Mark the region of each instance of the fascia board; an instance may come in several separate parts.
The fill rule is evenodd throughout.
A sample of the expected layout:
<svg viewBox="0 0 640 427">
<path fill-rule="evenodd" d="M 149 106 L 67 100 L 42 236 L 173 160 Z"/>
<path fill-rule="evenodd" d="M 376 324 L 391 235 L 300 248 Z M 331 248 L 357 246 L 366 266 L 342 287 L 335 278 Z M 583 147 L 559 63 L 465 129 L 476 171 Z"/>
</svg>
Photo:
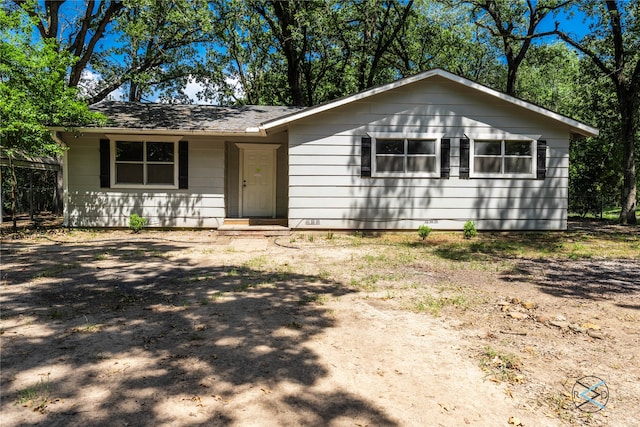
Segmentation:
<svg viewBox="0 0 640 427">
<path fill-rule="evenodd" d="M 230 136 L 262 136 L 267 135 L 265 131 L 259 128 L 248 128 L 242 131 L 212 131 L 185 129 L 157 129 L 135 128 L 92 127 L 79 127 L 75 128 L 55 127 L 49 127 L 49 131 L 66 132 L 97 133 L 106 134 L 127 134 L 132 135 L 136 134 L 153 135 L 181 135 L 186 136 L 190 135 L 201 136 L 219 136 L 223 137 Z"/>
</svg>

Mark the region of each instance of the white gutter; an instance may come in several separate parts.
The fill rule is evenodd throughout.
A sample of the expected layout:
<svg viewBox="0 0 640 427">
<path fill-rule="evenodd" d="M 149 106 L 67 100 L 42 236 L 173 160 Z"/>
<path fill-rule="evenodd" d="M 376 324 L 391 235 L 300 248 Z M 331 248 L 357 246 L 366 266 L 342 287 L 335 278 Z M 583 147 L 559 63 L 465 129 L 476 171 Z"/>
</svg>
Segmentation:
<svg viewBox="0 0 640 427">
<path fill-rule="evenodd" d="M 266 135 L 266 130 L 256 127 L 249 127 L 242 131 L 211 131 L 187 129 L 161 129 L 139 128 L 126 128 L 104 127 L 83 127 L 81 128 L 73 128 L 74 132 L 97 133 L 122 134 L 167 135 L 175 135 L 216 136 L 227 137 L 238 136 L 262 136 Z M 71 130 L 60 127 L 50 127 L 51 132 L 67 132 Z"/>
</svg>

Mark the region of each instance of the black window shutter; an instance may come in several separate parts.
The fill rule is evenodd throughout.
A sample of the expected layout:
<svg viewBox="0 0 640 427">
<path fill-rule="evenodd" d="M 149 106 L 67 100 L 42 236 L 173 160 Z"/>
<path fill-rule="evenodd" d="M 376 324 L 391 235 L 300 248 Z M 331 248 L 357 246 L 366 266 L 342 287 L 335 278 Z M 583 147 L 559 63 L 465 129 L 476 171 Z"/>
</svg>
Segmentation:
<svg viewBox="0 0 640 427">
<path fill-rule="evenodd" d="M 450 139 L 441 139 L 441 178 L 449 179 L 450 175 Z"/>
<path fill-rule="evenodd" d="M 462 179 L 469 179 L 470 167 L 469 168 L 470 160 L 470 139 L 460 139 L 460 164 L 459 177 Z"/>
<path fill-rule="evenodd" d="M 181 189 L 188 189 L 188 141 L 180 141 L 178 149 L 178 167 L 179 183 L 178 187 Z"/>
<path fill-rule="evenodd" d="M 361 137 L 361 177 L 371 177 L 372 167 L 371 169 L 372 161 L 371 156 L 372 146 L 371 148 L 372 140 L 370 137 Z"/>
<path fill-rule="evenodd" d="M 100 188 L 110 188 L 110 141 L 107 139 L 101 139 L 100 142 Z"/>
<path fill-rule="evenodd" d="M 537 179 L 544 180 L 546 177 L 546 155 L 547 147 L 546 140 L 538 140 L 537 143 Z"/>
</svg>

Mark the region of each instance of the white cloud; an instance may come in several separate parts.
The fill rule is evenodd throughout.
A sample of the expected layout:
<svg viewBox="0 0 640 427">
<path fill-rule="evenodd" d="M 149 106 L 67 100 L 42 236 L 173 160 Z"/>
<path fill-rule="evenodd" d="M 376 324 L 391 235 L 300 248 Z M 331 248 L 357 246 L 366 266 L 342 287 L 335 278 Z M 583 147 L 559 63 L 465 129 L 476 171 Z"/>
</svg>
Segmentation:
<svg viewBox="0 0 640 427">
<path fill-rule="evenodd" d="M 82 72 L 78 87 L 79 92 L 82 97 L 89 97 L 97 93 L 103 80 L 101 75 L 99 73 L 84 69 Z M 112 100 L 123 100 L 125 95 L 121 87 L 109 93 L 106 98 Z"/>
<path fill-rule="evenodd" d="M 186 85 L 183 89 L 184 94 L 195 104 L 210 104 L 215 105 L 221 103 L 218 97 L 198 99 L 198 94 L 204 92 L 207 87 L 207 85 L 197 81 L 192 77 L 190 77 Z M 233 88 L 234 94 L 238 99 L 245 94 L 238 79 L 233 77 L 227 76 L 225 81 L 229 86 Z"/>
<path fill-rule="evenodd" d="M 190 77 L 182 91 L 189 99 L 192 103 L 201 105 L 206 104 L 210 104 L 215 105 L 221 103 L 218 97 L 198 99 L 198 94 L 204 92 L 208 87 L 206 83 L 198 82 L 194 77 Z M 89 70 L 83 70 L 78 87 L 81 97 L 89 97 L 97 93 L 103 81 L 102 77 L 99 73 Z M 234 77 L 228 76 L 225 80 L 228 85 L 233 88 L 234 93 L 236 97 L 240 98 L 245 95 L 243 89 L 238 79 Z M 107 95 L 106 100 L 126 100 L 125 92 L 122 88 L 118 88 Z M 166 99 L 162 100 L 159 99 L 159 94 L 155 93 L 150 96 L 152 102 L 172 102 Z"/>
</svg>

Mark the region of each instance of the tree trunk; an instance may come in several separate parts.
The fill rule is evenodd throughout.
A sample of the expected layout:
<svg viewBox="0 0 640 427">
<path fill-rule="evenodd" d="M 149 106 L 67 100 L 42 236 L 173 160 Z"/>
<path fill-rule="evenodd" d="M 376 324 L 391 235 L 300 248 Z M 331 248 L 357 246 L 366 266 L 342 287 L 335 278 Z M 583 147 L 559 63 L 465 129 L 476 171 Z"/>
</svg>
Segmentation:
<svg viewBox="0 0 640 427">
<path fill-rule="evenodd" d="M 519 63 L 517 66 L 510 61 L 508 65 L 507 78 L 506 90 L 506 94 L 513 96 L 515 96 L 516 88 L 516 83 L 518 67 Z"/>
<path fill-rule="evenodd" d="M 638 103 L 634 98 L 633 93 L 619 91 L 619 103 L 621 115 L 621 134 L 623 149 L 622 167 L 623 173 L 623 183 L 621 199 L 621 210 L 619 223 L 625 225 L 633 225 L 637 224 L 637 220 L 635 212 L 637 201 L 637 182 L 635 152 L 635 137 L 636 131 L 635 127 L 634 114 Z"/>
<path fill-rule="evenodd" d="M 10 174 L 11 180 L 11 214 L 13 226 L 13 232 L 17 231 L 16 203 L 17 178 L 15 171 L 15 167 L 13 161 L 13 157 L 11 153 L 8 153 L 9 165 Z"/>
</svg>

